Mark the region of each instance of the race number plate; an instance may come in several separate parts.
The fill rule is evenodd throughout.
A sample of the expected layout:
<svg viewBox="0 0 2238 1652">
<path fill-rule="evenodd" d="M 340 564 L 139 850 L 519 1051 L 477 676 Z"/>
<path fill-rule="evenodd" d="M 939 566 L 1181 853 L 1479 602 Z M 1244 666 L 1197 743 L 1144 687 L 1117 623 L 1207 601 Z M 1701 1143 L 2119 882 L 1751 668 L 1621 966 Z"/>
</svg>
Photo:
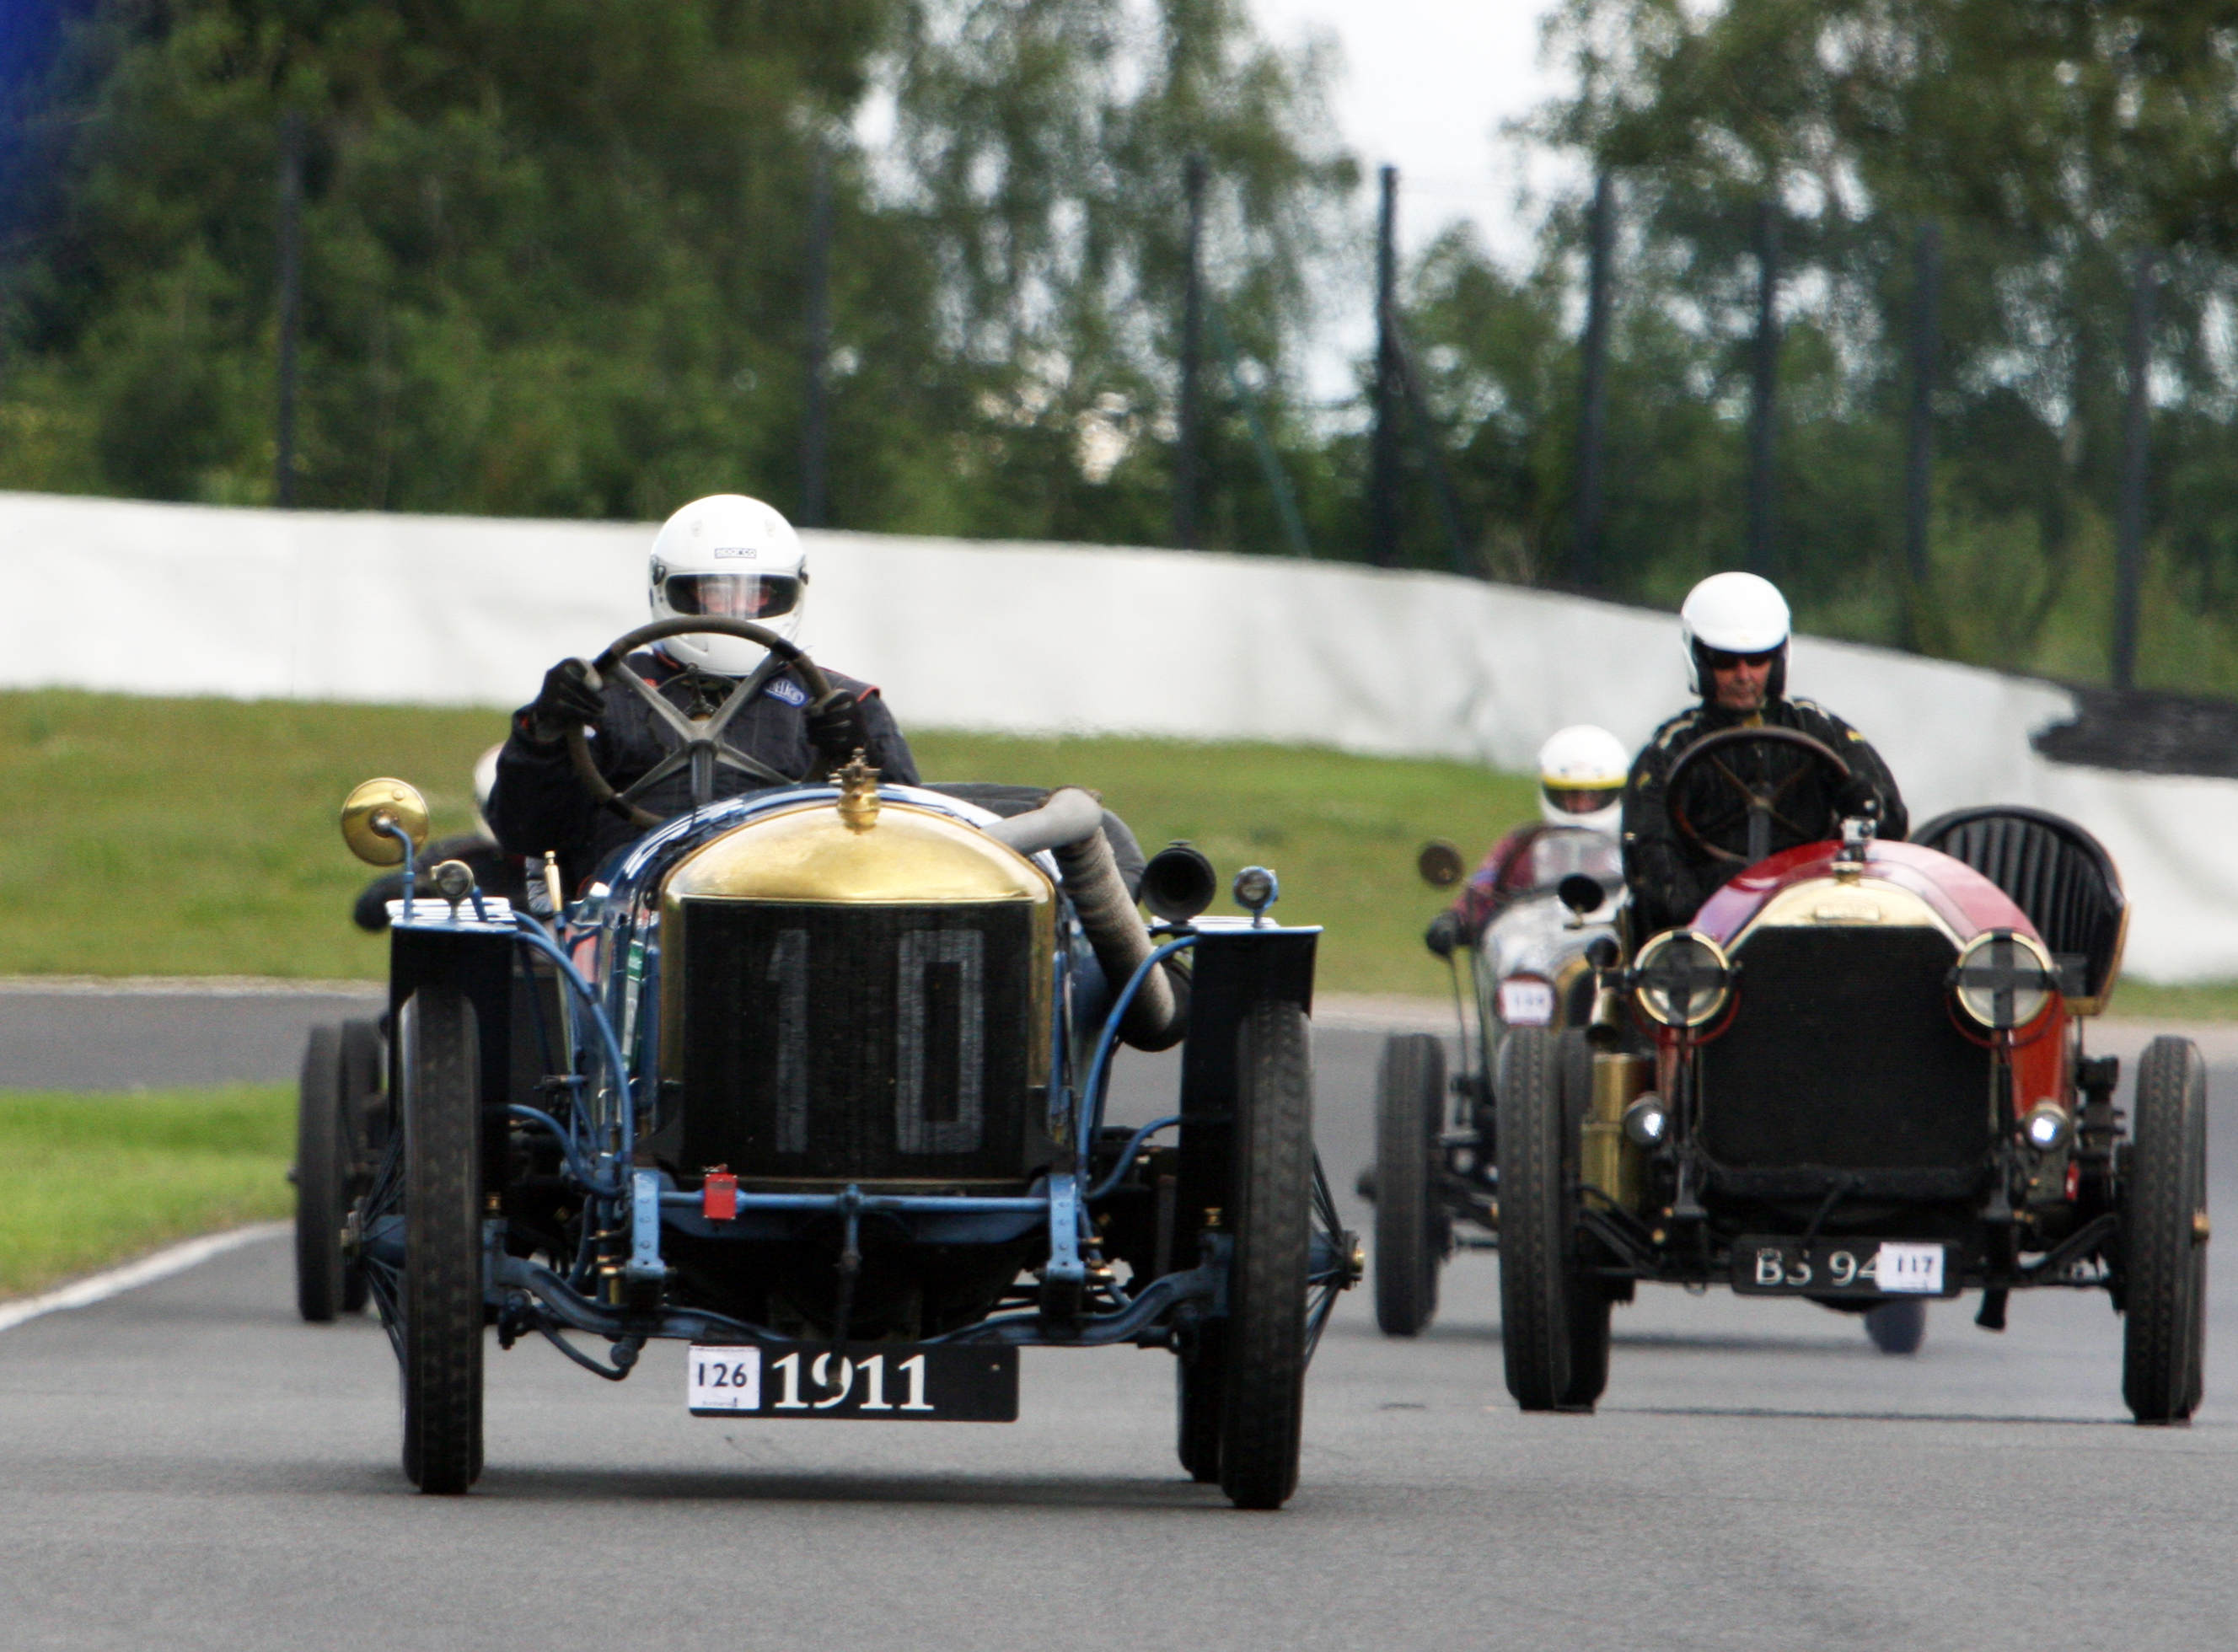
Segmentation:
<svg viewBox="0 0 2238 1652">
<path fill-rule="evenodd" d="M 828 1346 L 811 1343 L 749 1341 L 733 1345 L 692 1345 L 687 1351 L 687 1404 L 693 1416 L 925 1421 L 1011 1422 L 1017 1416 L 1017 1351 L 1010 1346 L 889 1344 L 851 1345 L 835 1371 Z"/>
<path fill-rule="evenodd" d="M 1740 1293 L 1873 1298 L 1886 1294 L 1955 1295 L 1955 1279 L 1946 1282 L 1947 1247 L 1942 1244 L 1864 1240 L 1814 1243 L 1806 1252 L 1791 1241 L 1768 1238 L 1743 1238 L 1732 1248 L 1732 1289 Z"/>
</svg>

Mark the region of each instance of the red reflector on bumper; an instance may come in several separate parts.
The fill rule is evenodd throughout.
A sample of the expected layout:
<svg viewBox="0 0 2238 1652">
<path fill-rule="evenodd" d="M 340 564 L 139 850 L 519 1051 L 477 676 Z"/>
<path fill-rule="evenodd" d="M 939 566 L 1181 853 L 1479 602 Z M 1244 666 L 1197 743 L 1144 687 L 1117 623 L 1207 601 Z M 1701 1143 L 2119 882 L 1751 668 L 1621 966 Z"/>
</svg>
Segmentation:
<svg viewBox="0 0 2238 1652">
<path fill-rule="evenodd" d="M 720 1168 L 707 1172 L 703 1183 L 703 1214 L 709 1220 L 734 1220 L 737 1212 L 737 1178 Z"/>
</svg>

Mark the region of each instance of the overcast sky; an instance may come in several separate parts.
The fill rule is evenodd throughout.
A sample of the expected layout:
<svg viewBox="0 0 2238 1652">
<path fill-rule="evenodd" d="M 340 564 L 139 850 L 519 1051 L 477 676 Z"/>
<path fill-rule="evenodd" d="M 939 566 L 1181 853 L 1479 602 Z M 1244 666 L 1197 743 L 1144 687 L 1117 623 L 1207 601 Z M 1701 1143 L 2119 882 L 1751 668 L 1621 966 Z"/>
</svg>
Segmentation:
<svg viewBox="0 0 2238 1652">
<path fill-rule="evenodd" d="M 1263 32 L 1279 43 L 1294 44 L 1317 29 L 1335 37 L 1346 66 L 1335 94 L 1343 135 L 1370 169 L 1388 162 L 1401 169 L 1401 240 L 1416 248 L 1454 216 L 1474 220 L 1494 250 L 1513 257 L 1526 250 L 1526 226 L 1515 210 L 1518 190 L 1526 182 L 1513 144 L 1499 137 L 1500 125 L 1566 88 L 1568 76 L 1539 65 L 1539 27 L 1550 0 L 1246 0 Z"/>
<path fill-rule="evenodd" d="M 1335 88 L 1335 109 L 1344 138 L 1369 171 L 1387 162 L 1400 169 L 1400 228 L 1402 247 L 1417 249 L 1453 218 L 1473 221 L 1487 246 L 1509 262 L 1527 259 L 1531 215 L 1519 208 L 1519 195 L 1527 187 L 1543 190 L 1564 177 L 1543 158 L 1527 174 L 1516 145 L 1499 135 L 1500 125 L 1567 88 L 1567 75 L 1540 65 L 1539 27 L 1553 0 L 1246 0 L 1262 32 L 1278 43 L 1294 44 L 1316 30 L 1333 36 L 1342 53 L 1343 70 Z M 1367 346 L 1373 322 L 1365 314 L 1324 340 L 1310 373 L 1316 395 L 1341 395 L 1349 386 L 1344 360 Z"/>
</svg>

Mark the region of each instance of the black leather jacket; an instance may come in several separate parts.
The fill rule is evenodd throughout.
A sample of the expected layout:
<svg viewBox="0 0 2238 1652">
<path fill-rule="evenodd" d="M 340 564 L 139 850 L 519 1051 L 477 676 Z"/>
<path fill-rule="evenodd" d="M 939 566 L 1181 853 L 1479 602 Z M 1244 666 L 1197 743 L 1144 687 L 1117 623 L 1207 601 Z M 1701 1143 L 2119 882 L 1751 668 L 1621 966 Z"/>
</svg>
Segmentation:
<svg viewBox="0 0 2238 1652">
<path fill-rule="evenodd" d="M 1704 704 L 1662 724 L 1634 761 L 1625 791 L 1622 816 L 1624 862 L 1639 936 L 1690 922 L 1705 900 L 1742 868 L 1706 856 L 1683 839 L 1671 822 L 1667 803 L 1668 777 L 1686 750 L 1710 734 L 1756 722 L 1807 733 L 1836 750 L 1870 786 L 1880 806 L 1878 836 L 1901 841 L 1908 831 L 1908 816 L 1893 777 L 1874 748 L 1840 718 L 1807 699 L 1778 698 L 1769 701 L 1758 717 Z M 1726 767 L 1751 785 L 1784 780 L 1807 768 L 1783 803 L 1781 815 L 1818 836 L 1804 836 L 1774 825 L 1772 852 L 1835 836 L 1839 829 L 1836 799 L 1823 767 L 1804 752 L 1764 744 L 1731 750 Z M 1685 811 L 1708 841 L 1735 854 L 1746 852 L 1747 815 L 1745 803 L 1724 777 L 1698 765 L 1685 779 Z"/>
<path fill-rule="evenodd" d="M 573 771 L 565 742 L 538 743 L 531 733 L 527 708 L 521 709 L 499 758 L 496 783 L 487 813 L 501 849 L 539 863 L 546 850 L 557 850 L 565 887 L 573 892 L 611 852 L 641 836 L 641 829 L 594 802 Z M 808 691 L 789 670 L 772 676 L 750 704 L 741 708 L 725 730 L 725 744 L 789 776 L 806 776 L 815 758 L 804 726 Z M 656 734 L 653 712 L 632 690 L 613 683 L 604 689 L 605 710 L 589 745 L 601 772 L 618 792 L 652 769 L 672 748 Z M 917 784 L 915 760 L 891 711 L 874 687 L 827 670 L 829 684 L 858 694 L 868 741 L 865 757 L 889 783 Z M 704 716 L 718 705 L 738 680 L 682 667 L 649 649 L 632 655 L 623 663 L 687 715 Z M 636 800 L 647 811 L 667 818 L 692 807 L 688 770 L 679 770 Z M 774 783 L 719 764 L 714 779 L 717 800 L 735 796 Z"/>
</svg>

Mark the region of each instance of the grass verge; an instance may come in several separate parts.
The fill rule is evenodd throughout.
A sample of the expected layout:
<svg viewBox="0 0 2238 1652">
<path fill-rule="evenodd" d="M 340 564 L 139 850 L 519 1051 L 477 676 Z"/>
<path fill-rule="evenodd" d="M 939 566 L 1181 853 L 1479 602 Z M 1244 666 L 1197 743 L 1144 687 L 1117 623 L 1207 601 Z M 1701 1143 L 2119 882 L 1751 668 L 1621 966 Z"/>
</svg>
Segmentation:
<svg viewBox="0 0 2238 1652">
<path fill-rule="evenodd" d="M 285 1178 L 293 1153 L 295 1096 L 289 1086 L 232 1086 L 120 1094 L 0 1091 L 0 1160 L 10 1168 L 10 1193 L 0 1205 L 0 1298 L 24 1296 L 142 1254 L 175 1240 L 292 1213 L 294 1194 Z"/>
<path fill-rule="evenodd" d="M 0 974 L 251 975 L 317 978 L 378 977 L 387 967 L 384 943 L 352 928 L 347 910 L 368 874 L 341 849 L 333 816 L 350 786 L 377 773 L 408 779 L 428 796 L 439 834 L 471 823 L 470 765 L 505 730 L 497 711 L 124 697 L 47 690 L 0 693 L 0 882 L 10 892 L 9 923 L 0 927 Z M 1460 763 L 1374 758 L 1313 749 L 1136 739 L 1030 739 L 930 730 L 911 737 L 928 777 L 1083 784 L 1099 790 L 1152 851 L 1175 836 L 1196 842 L 1228 880 L 1246 863 L 1271 865 L 1282 877 L 1282 919 L 1327 925 L 1318 978 L 1327 990 L 1446 995 L 1446 974 L 1420 944 L 1421 928 L 1443 901 L 1415 879 L 1413 857 L 1427 837 L 1450 837 L 1471 857 L 1535 807 L 1529 782 Z M 2117 1014 L 2176 1019 L 2238 1019 L 2238 981 L 2164 986 L 2127 978 L 2115 997 Z"/>
<path fill-rule="evenodd" d="M 386 946 L 349 926 L 348 906 L 369 874 L 345 852 L 333 823 L 340 801 L 357 781 L 382 773 L 409 780 L 428 796 L 439 835 L 471 823 L 470 764 L 505 729 L 499 712 L 201 699 L 156 699 L 48 691 L 0 693 L 0 883 L 10 891 L 10 922 L 0 928 L 0 974 L 253 975 L 313 978 L 376 977 L 386 969 Z M 911 739 L 928 777 L 1083 784 L 1099 790 L 1152 851 L 1175 836 L 1195 841 L 1227 878 L 1249 862 L 1271 865 L 1282 877 L 1281 918 L 1328 925 L 1320 980 L 1330 990 L 1442 993 L 1445 975 L 1419 944 L 1421 928 L 1442 901 L 1414 878 L 1413 857 L 1427 836 L 1450 836 L 1472 855 L 1534 806 L 1529 783 L 1460 763 L 1380 759 L 1295 748 L 1121 739 L 1031 740 L 927 731 Z"/>
</svg>

